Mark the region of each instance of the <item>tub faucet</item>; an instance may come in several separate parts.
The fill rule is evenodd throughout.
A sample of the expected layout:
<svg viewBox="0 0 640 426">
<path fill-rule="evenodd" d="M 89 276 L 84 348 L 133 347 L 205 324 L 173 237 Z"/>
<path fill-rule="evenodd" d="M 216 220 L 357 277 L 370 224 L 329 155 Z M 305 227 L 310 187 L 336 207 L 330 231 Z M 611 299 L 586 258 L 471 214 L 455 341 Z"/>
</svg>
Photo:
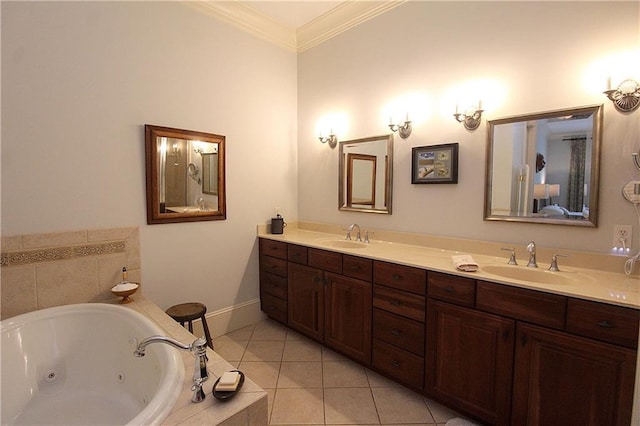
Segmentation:
<svg viewBox="0 0 640 426">
<path fill-rule="evenodd" d="M 534 241 L 530 241 L 527 246 L 527 250 L 529 254 L 529 260 L 527 266 L 528 267 L 534 268 L 538 268 L 538 266 L 536 260 L 536 245 Z"/>
<path fill-rule="evenodd" d="M 362 241 L 361 236 L 361 231 L 359 225 L 355 223 L 354 223 L 350 225 L 348 229 L 346 238 L 347 240 L 351 240 L 351 231 L 353 231 L 353 229 L 357 227 L 356 241 Z"/>
<path fill-rule="evenodd" d="M 207 358 L 206 351 L 207 343 L 204 338 L 199 338 L 189 345 L 186 345 L 169 337 L 156 335 L 146 338 L 139 343 L 133 354 L 137 357 L 141 357 L 145 356 L 145 350 L 147 346 L 153 343 L 165 343 L 178 349 L 187 350 L 193 353 L 196 361 L 193 379 L 193 385 L 191 389 L 194 393 L 191 401 L 195 403 L 205 400 L 205 394 L 202 388 L 203 383 L 208 379 L 208 373 L 206 364 Z"/>
</svg>

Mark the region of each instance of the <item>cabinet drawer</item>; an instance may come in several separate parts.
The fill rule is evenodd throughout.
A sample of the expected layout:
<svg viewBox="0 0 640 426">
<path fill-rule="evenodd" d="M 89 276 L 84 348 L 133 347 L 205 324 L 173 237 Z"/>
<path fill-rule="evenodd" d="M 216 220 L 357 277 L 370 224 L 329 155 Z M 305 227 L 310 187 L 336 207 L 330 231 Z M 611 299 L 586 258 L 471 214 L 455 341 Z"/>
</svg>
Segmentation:
<svg viewBox="0 0 640 426">
<path fill-rule="evenodd" d="M 308 265 L 314 267 L 331 272 L 342 274 L 342 254 L 313 248 L 308 248 Z"/>
<path fill-rule="evenodd" d="M 427 291 L 429 297 L 451 302 L 456 304 L 468 307 L 473 307 L 475 303 L 475 279 L 461 277 L 435 272 L 429 272 L 428 277 L 428 282 Z"/>
<path fill-rule="evenodd" d="M 596 302 L 587 301 L 569 298 L 567 312 L 567 331 L 587 337 L 596 339 L 637 349 L 640 315 L 640 311 Z"/>
<path fill-rule="evenodd" d="M 398 289 L 422 295 L 426 295 L 426 271 L 421 269 L 400 265 L 377 261 L 374 264 L 374 282 Z"/>
<path fill-rule="evenodd" d="M 371 282 L 372 278 L 373 261 L 369 259 L 347 255 L 343 255 L 343 275 L 362 280 Z"/>
<path fill-rule="evenodd" d="M 425 320 L 425 297 L 401 291 L 378 285 L 374 285 L 373 292 L 373 307 L 385 310 L 423 323 Z"/>
<path fill-rule="evenodd" d="M 288 261 L 300 264 L 307 265 L 308 248 L 307 247 L 290 244 L 289 243 L 287 257 Z"/>
<path fill-rule="evenodd" d="M 287 243 L 283 242 L 277 241 L 261 238 L 259 241 L 259 249 L 261 254 L 276 257 L 282 259 L 287 259 Z"/>
<path fill-rule="evenodd" d="M 424 360 L 423 358 L 388 344 L 374 338 L 372 363 L 374 368 L 395 378 L 412 388 L 422 390 L 424 382 Z"/>
<path fill-rule="evenodd" d="M 557 329 L 565 329 L 566 298 L 562 296 L 486 282 L 477 281 L 477 293 L 476 308 L 482 310 L 500 315 Z"/>
<path fill-rule="evenodd" d="M 268 256 L 260 256 L 260 268 L 261 272 L 271 273 L 283 277 L 287 277 L 287 262 L 288 261 Z"/>
<path fill-rule="evenodd" d="M 423 323 L 412 320 L 378 309 L 374 309 L 373 314 L 373 336 L 378 339 L 391 344 L 420 356 L 424 356 L 425 328 Z"/>
<path fill-rule="evenodd" d="M 263 292 L 261 294 L 261 305 L 262 311 L 269 316 L 269 317 L 285 324 L 287 324 L 288 307 L 288 303 L 285 301 Z"/>
<path fill-rule="evenodd" d="M 260 285 L 262 290 L 267 293 L 280 299 L 287 300 L 288 294 L 287 278 L 262 271 L 260 279 Z"/>
</svg>

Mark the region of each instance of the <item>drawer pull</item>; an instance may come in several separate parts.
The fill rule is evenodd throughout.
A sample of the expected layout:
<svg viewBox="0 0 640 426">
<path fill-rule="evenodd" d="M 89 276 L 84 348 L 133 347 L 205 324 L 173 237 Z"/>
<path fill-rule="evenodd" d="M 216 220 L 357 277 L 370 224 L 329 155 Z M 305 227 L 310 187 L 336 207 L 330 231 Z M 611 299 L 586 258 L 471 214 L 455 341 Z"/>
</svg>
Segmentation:
<svg viewBox="0 0 640 426">
<path fill-rule="evenodd" d="M 396 368 L 399 368 L 400 366 L 400 362 L 396 360 L 393 360 L 391 364 Z"/>
<path fill-rule="evenodd" d="M 352 271 L 359 271 L 360 269 L 360 267 L 356 265 L 352 266 L 349 269 Z"/>
<path fill-rule="evenodd" d="M 391 334 L 396 335 L 394 336 L 399 336 L 402 332 L 399 330 L 395 328 L 391 330 Z"/>
<path fill-rule="evenodd" d="M 392 306 L 400 306 L 401 304 L 400 300 L 394 299 L 389 302 Z"/>
<path fill-rule="evenodd" d="M 454 293 L 455 291 L 455 289 L 453 287 L 449 286 L 444 288 L 444 291 L 448 293 Z"/>
<path fill-rule="evenodd" d="M 397 281 L 401 280 L 402 276 L 397 274 L 393 274 L 392 276 L 392 280 Z"/>
<path fill-rule="evenodd" d="M 607 321 L 608 320 L 604 320 L 597 323 L 597 324 L 599 327 L 613 329 L 611 328 L 615 328 L 615 326 Z"/>
</svg>

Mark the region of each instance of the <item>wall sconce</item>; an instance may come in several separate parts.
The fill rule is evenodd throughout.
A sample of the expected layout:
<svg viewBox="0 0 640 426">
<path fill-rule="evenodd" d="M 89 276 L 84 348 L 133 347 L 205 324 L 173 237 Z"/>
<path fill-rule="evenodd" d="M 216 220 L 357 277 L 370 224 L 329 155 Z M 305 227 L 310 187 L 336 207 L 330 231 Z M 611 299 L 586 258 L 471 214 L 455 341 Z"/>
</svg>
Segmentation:
<svg viewBox="0 0 640 426">
<path fill-rule="evenodd" d="M 482 102 L 479 100 L 477 109 L 473 107 L 469 107 L 464 113 L 458 113 L 458 106 L 456 103 L 456 111 L 454 115 L 453 115 L 456 120 L 464 125 L 465 128 L 470 131 L 475 130 L 479 127 L 482 119 L 482 114 L 484 111 L 482 108 Z"/>
<path fill-rule="evenodd" d="M 640 104 L 640 84 L 632 79 L 628 79 L 621 82 L 616 89 L 611 89 L 611 78 L 609 77 L 607 81 L 607 89 L 604 93 L 613 103 L 615 107 L 619 112 L 628 113 L 637 109 Z"/>
<path fill-rule="evenodd" d="M 390 118 L 390 122 L 388 126 L 393 133 L 398 132 L 398 133 L 402 139 L 406 139 L 411 135 L 412 131 L 412 125 L 407 112 L 406 117 L 404 122 L 399 124 L 394 124 L 392 116 Z"/>
<path fill-rule="evenodd" d="M 328 143 L 331 148 L 334 148 L 337 144 L 338 141 L 336 136 L 333 131 L 333 129 L 331 129 L 329 135 L 325 137 L 324 135 L 323 137 L 321 132 L 318 137 L 318 138 L 320 142 L 324 144 Z"/>
</svg>

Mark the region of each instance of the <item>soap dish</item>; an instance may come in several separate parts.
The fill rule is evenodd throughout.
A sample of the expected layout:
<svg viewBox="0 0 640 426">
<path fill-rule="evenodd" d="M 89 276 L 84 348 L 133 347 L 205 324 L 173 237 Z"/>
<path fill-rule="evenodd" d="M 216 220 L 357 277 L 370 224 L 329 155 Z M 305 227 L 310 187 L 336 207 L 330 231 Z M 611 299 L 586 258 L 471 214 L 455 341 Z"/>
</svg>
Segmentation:
<svg viewBox="0 0 640 426">
<path fill-rule="evenodd" d="M 242 387 L 245 380 L 244 373 L 239 370 L 229 370 L 231 371 L 238 372 L 240 376 L 238 384 L 236 390 L 232 391 L 218 391 L 216 388 L 220 380 L 220 378 L 217 379 L 213 386 L 212 393 L 215 398 L 222 401 L 227 401 L 234 397 L 239 391 Z"/>
<path fill-rule="evenodd" d="M 111 292 L 115 295 L 123 298 L 118 302 L 121 304 L 127 304 L 133 300 L 128 297 L 133 294 L 137 291 L 139 287 L 139 283 L 127 282 L 121 282 L 121 283 L 111 288 Z"/>
</svg>

